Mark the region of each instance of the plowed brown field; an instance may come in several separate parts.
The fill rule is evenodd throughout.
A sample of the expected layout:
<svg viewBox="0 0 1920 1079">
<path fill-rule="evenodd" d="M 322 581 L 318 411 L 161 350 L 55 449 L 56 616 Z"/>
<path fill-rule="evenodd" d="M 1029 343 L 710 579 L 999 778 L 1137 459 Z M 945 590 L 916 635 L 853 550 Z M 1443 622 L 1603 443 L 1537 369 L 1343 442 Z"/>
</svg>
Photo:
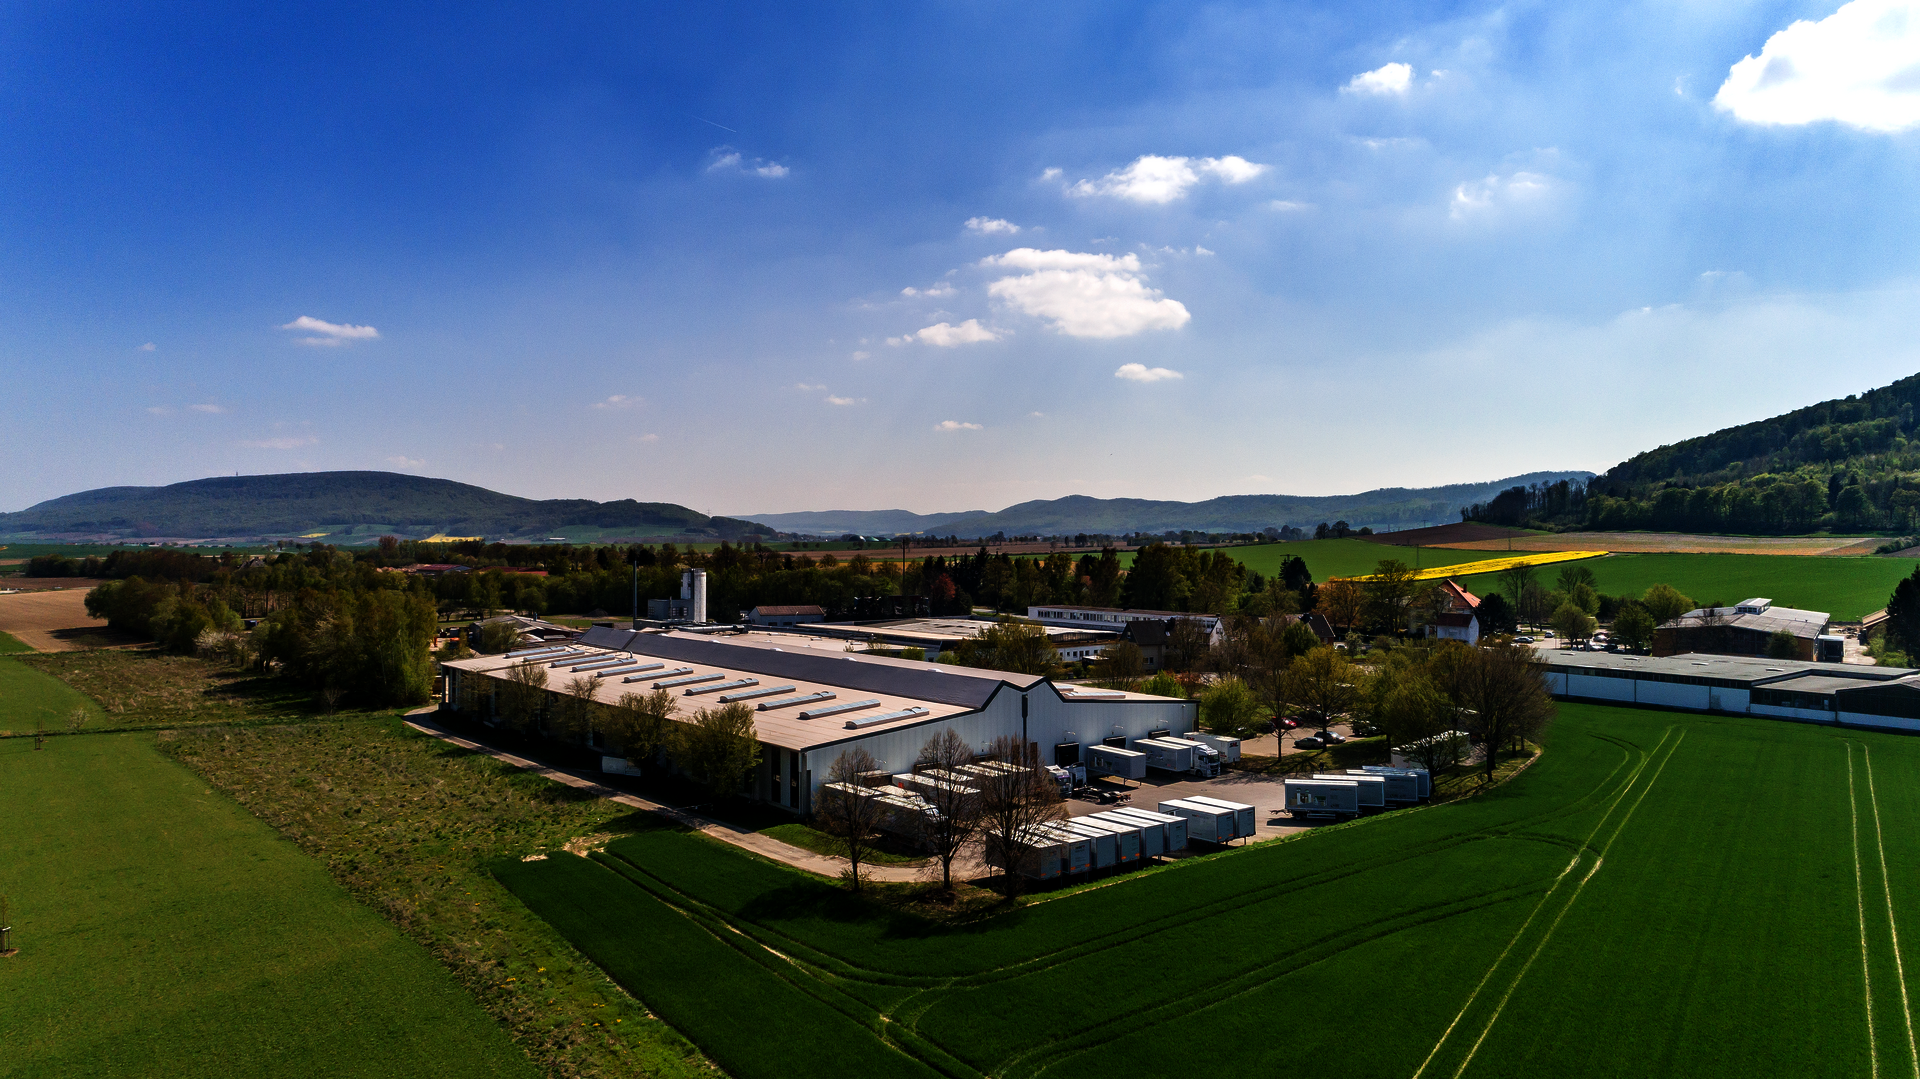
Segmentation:
<svg viewBox="0 0 1920 1079">
<path fill-rule="evenodd" d="M 45 652 L 71 651 L 113 642 L 118 639 L 102 620 L 89 617 L 84 608 L 86 589 L 34 591 L 0 595 L 0 632 L 6 632 L 34 650 Z"/>
</svg>

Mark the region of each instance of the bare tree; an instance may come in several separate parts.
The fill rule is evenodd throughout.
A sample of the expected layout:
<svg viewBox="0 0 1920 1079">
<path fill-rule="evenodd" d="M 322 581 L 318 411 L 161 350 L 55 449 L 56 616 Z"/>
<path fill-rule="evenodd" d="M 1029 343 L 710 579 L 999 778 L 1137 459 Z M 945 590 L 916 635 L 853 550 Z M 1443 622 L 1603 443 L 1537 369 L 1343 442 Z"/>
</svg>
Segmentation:
<svg viewBox="0 0 1920 1079">
<path fill-rule="evenodd" d="M 1344 631 L 1353 627 L 1359 622 L 1364 597 L 1359 584 L 1351 579 L 1333 579 L 1320 586 L 1317 593 L 1317 609 L 1321 611 L 1331 624 Z"/>
<path fill-rule="evenodd" d="M 1144 657 L 1139 647 L 1131 641 L 1119 641 L 1102 650 L 1094 665 L 1097 683 L 1112 689 L 1128 689 L 1144 675 Z"/>
<path fill-rule="evenodd" d="M 937 813 L 923 824 L 922 839 L 940 863 L 943 888 L 949 892 L 952 887 L 952 862 L 973 839 L 980 826 L 980 796 L 976 785 L 956 783 L 943 775 L 947 781 L 921 793 Z M 915 771 L 951 773 L 960 766 L 972 763 L 973 753 L 954 730 L 947 727 L 924 743 L 916 762 Z"/>
<path fill-rule="evenodd" d="M 565 683 L 563 689 L 564 697 L 557 715 L 557 727 L 566 734 L 584 736 L 590 741 L 597 706 L 594 698 L 600 682 L 590 673 L 575 676 Z"/>
<path fill-rule="evenodd" d="M 1190 671 L 1206 657 L 1212 644 L 1207 633 L 1196 620 L 1189 618 L 1173 619 L 1164 650 L 1166 668 L 1178 671 Z"/>
<path fill-rule="evenodd" d="M 1383 559 L 1378 562 L 1374 572 L 1365 583 L 1365 608 L 1368 619 L 1388 633 L 1400 634 L 1406 630 L 1408 605 L 1417 590 L 1416 571 L 1397 559 Z"/>
<path fill-rule="evenodd" d="M 1023 874 L 1032 871 L 1033 850 L 1019 841 L 1036 825 L 1065 816 L 1057 782 L 1028 754 L 1028 746 L 1015 736 L 1001 735 L 990 744 L 989 755 L 1014 767 L 980 782 L 980 819 L 987 862 L 1003 867 L 1010 895 L 1021 887 Z"/>
<path fill-rule="evenodd" d="M 879 764 L 866 749 L 854 748 L 840 753 L 829 768 L 827 785 L 822 789 L 815 811 L 816 818 L 823 830 L 836 839 L 842 852 L 850 863 L 849 884 L 856 893 L 862 887 L 861 867 L 871 850 L 887 810 L 871 793 L 863 794 L 862 775 L 878 769 Z"/>
<path fill-rule="evenodd" d="M 1444 674 L 1450 697 L 1466 711 L 1468 734 L 1484 749 L 1487 780 L 1492 781 L 1501 747 L 1535 739 L 1554 715 L 1555 705 L 1547 690 L 1544 666 L 1535 660 L 1532 649 L 1522 645 L 1498 644 L 1470 650 Z"/>
<path fill-rule="evenodd" d="M 1516 610 L 1521 612 L 1524 618 L 1525 595 L 1528 587 L 1534 583 L 1536 572 L 1535 566 L 1529 562 L 1523 561 L 1514 564 L 1499 572 L 1497 576 L 1501 583 L 1503 593 L 1512 601 Z"/>
</svg>

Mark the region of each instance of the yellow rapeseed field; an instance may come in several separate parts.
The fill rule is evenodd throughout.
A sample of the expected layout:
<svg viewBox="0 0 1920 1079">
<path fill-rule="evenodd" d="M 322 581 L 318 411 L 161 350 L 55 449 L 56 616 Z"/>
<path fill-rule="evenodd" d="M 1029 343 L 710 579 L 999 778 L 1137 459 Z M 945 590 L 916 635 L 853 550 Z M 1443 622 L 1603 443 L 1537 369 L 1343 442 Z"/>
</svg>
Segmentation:
<svg viewBox="0 0 1920 1079">
<path fill-rule="evenodd" d="M 1483 560 L 1418 570 L 1415 574 L 1414 580 L 1433 580 L 1497 572 L 1522 563 L 1537 566 L 1602 556 L 1607 551 L 1561 551 L 1517 554 L 1503 558 Z M 1364 582 L 1375 579 L 1375 575 L 1367 575 L 1340 579 Z"/>
</svg>

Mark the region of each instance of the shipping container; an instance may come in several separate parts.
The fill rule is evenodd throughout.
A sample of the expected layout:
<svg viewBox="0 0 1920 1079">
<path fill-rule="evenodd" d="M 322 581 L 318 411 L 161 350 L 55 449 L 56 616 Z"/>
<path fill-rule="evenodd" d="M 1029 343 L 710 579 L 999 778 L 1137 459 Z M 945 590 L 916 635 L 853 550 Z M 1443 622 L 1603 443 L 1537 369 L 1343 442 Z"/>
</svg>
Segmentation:
<svg viewBox="0 0 1920 1079">
<path fill-rule="evenodd" d="M 1092 839 L 1075 830 L 1066 828 L 1060 822 L 1051 821 L 1035 826 L 1036 831 L 1051 835 L 1063 843 L 1066 851 L 1065 867 L 1067 872 L 1075 874 L 1087 872 L 1093 865 Z"/>
<path fill-rule="evenodd" d="M 934 796 L 943 792 L 959 794 L 964 797 L 978 798 L 978 789 L 968 785 L 952 783 L 934 776 L 908 773 L 893 775 L 893 785 L 906 791 L 925 796 Z"/>
<path fill-rule="evenodd" d="M 1365 771 L 1385 774 L 1389 773 L 1409 775 L 1414 777 L 1418 785 L 1418 798 L 1425 799 L 1431 797 L 1432 790 L 1430 773 L 1422 768 L 1373 765 L 1364 767 Z"/>
<path fill-rule="evenodd" d="M 1159 803 L 1158 809 L 1160 813 L 1182 817 L 1187 820 L 1189 840 L 1221 844 L 1229 842 L 1235 834 L 1237 812 L 1233 809 L 1186 800 L 1172 800 Z"/>
<path fill-rule="evenodd" d="M 1100 869 L 1110 868 L 1118 864 L 1117 837 L 1108 830 L 1081 823 L 1074 818 L 1053 823 L 1075 834 L 1081 835 L 1089 841 L 1093 868 Z"/>
<path fill-rule="evenodd" d="M 1027 828 L 1014 841 L 1013 858 L 1003 857 L 998 842 L 990 838 L 984 847 L 983 858 L 988 865 L 1007 870 L 1011 861 L 1014 870 L 1031 879 L 1044 880 L 1057 878 L 1067 871 L 1069 860 L 1066 841 L 1058 835 L 1040 828 Z"/>
<path fill-rule="evenodd" d="M 1198 744 L 1170 738 L 1144 738 L 1133 740 L 1129 748 L 1146 755 L 1147 768 L 1181 774 L 1193 773 L 1196 766 L 1197 751 L 1201 748 Z"/>
<path fill-rule="evenodd" d="M 1148 761 L 1146 753 L 1117 747 L 1098 745 L 1086 747 L 1086 771 L 1089 776 L 1113 776 L 1124 779 L 1144 779 Z"/>
<path fill-rule="evenodd" d="M 1257 810 L 1255 806 L 1239 803 L 1202 795 L 1188 796 L 1186 801 L 1228 809 L 1234 812 L 1234 829 L 1236 838 L 1246 838 L 1254 836 L 1257 828 Z"/>
<path fill-rule="evenodd" d="M 1359 798 L 1358 783 L 1350 780 L 1331 780 L 1288 778 L 1283 781 L 1286 807 L 1289 814 L 1296 817 L 1351 817 L 1359 814 Z"/>
</svg>

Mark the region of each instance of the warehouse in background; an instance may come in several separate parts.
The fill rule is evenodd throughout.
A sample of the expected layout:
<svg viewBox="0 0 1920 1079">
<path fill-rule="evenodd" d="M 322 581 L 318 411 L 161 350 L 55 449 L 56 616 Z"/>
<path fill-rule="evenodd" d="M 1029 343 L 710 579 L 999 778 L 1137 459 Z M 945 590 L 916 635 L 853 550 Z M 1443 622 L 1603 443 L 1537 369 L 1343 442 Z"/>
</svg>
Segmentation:
<svg viewBox="0 0 1920 1079">
<path fill-rule="evenodd" d="M 1754 716 L 1893 730 L 1920 731 L 1920 670 L 1703 654 L 1655 657 L 1565 652 L 1544 661 L 1550 692 L 1558 698 Z"/>
</svg>

